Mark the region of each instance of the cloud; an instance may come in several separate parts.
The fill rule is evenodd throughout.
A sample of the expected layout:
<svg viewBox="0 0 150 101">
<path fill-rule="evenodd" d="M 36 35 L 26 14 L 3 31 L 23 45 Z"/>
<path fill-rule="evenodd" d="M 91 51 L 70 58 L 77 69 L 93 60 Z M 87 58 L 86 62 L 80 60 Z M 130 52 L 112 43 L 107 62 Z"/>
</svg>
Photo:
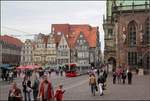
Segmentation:
<svg viewBox="0 0 150 101">
<path fill-rule="evenodd" d="M 37 34 L 41 32 L 46 34 L 50 33 L 51 24 L 59 24 L 63 23 L 78 24 L 89 24 L 93 26 L 99 26 L 100 34 L 100 39 L 102 43 L 102 51 L 104 48 L 104 34 L 102 25 L 103 21 L 103 14 L 105 14 L 106 10 L 106 1 L 1 1 L 1 24 L 2 34 L 5 33 L 9 34 L 7 35 L 15 34 L 19 35 L 17 34 L 23 35 L 20 37 L 19 38 L 23 40 L 25 40 L 27 38 L 32 38 L 33 40 L 33 35 L 32 37 L 28 37 L 22 36 L 26 33 L 24 33 L 16 32 L 2 27 L 2 26 L 6 26 L 11 28 L 20 30 L 31 33 L 32 34 Z"/>
</svg>

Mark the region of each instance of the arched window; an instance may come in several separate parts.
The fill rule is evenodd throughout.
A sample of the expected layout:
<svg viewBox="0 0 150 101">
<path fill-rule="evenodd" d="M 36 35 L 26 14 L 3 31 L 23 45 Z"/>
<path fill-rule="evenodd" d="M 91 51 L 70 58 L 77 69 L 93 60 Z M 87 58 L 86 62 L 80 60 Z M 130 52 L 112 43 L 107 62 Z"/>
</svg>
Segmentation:
<svg viewBox="0 0 150 101">
<path fill-rule="evenodd" d="M 150 17 L 148 17 L 146 24 L 146 40 L 147 44 L 150 44 Z"/>
<path fill-rule="evenodd" d="M 128 31 L 129 29 L 129 44 L 132 45 L 136 44 L 136 26 L 134 21 L 133 21 L 129 24 L 128 29 L 129 27 Z"/>
</svg>

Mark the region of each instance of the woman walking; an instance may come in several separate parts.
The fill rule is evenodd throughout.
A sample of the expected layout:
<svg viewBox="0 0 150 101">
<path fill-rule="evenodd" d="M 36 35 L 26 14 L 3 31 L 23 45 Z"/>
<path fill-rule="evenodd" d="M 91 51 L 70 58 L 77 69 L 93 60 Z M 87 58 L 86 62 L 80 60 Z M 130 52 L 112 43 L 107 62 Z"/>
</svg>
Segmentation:
<svg viewBox="0 0 150 101">
<path fill-rule="evenodd" d="M 30 93 L 32 92 L 31 85 L 31 81 L 26 79 L 28 78 L 25 76 L 23 81 L 22 84 L 24 96 L 24 100 L 26 101 L 31 101 L 31 97 Z M 28 97 L 28 100 L 27 99 Z"/>
<path fill-rule="evenodd" d="M 37 75 L 35 73 L 34 78 L 34 82 L 32 86 L 33 91 L 33 95 L 34 101 L 37 101 L 38 92 L 39 88 L 40 81 L 38 79 Z"/>
</svg>

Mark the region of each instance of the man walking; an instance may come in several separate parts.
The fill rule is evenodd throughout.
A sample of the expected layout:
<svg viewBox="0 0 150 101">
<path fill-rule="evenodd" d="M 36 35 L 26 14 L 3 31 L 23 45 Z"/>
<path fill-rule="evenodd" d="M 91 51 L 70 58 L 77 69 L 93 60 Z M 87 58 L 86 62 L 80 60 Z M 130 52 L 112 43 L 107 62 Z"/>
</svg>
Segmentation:
<svg viewBox="0 0 150 101">
<path fill-rule="evenodd" d="M 104 78 L 102 74 L 99 75 L 101 76 L 99 76 L 97 81 L 99 86 L 100 96 L 104 95 L 103 94 L 103 87 L 102 89 L 104 82 Z"/>
<path fill-rule="evenodd" d="M 54 99 L 54 92 L 51 82 L 50 83 L 47 79 L 47 75 L 44 75 L 43 80 L 43 82 L 41 83 L 38 95 L 38 97 L 39 101 L 41 96 L 42 96 L 42 101 L 49 101 Z"/>
<path fill-rule="evenodd" d="M 132 73 L 130 69 L 128 73 L 127 72 L 128 78 L 128 84 L 131 84 L 132 82 Z"/>
</svg>

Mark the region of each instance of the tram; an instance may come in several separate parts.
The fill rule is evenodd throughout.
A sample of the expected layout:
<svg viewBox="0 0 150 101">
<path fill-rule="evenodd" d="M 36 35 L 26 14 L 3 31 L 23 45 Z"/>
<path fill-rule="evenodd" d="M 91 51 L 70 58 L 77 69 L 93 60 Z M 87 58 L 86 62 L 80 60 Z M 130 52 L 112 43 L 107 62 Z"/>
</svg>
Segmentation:
<svg viewBox="0 0 150 101">
<path fill-rule="evenodd" d="M 65 76 L 68 77 L 73 77 L 78 76 L 84 74 L 88 74 L 88 72 L 90 69 L 90 65 L 83 65 L 75 63 L 70 63 L 72 64 L 65 64 Z"/>
</svg>

